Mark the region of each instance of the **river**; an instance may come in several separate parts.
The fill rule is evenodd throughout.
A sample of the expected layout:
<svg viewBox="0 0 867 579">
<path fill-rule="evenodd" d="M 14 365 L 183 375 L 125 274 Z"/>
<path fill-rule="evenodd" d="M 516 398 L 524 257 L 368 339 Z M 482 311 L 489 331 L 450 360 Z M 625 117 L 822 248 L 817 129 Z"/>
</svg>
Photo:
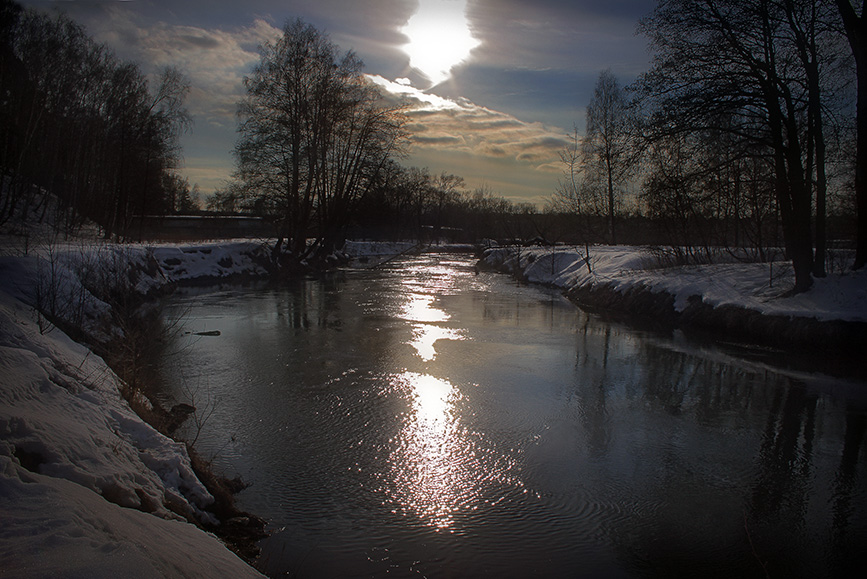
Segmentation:
<svg viewBox="0 0 867 579">
<path fill-rule="evenodd" d="M 184 433 L 219 471 L 252 484 L 239 495 L 239 507 L 268 519 L 272 535 L 262 543 L 261 570 L 273 577 L 456 577 L 839 576 L 864 567 L 867 538 L 867 384 L 753 362 L 679 335 L 638 331 L 585 314 L 553 290 L 519 284 L 501 273 L 475 273 L 470 255 L 429 254 L 393 261 L 380 268 L 344 270 L 287 284 L 181 290 L 167 301 L 165 319 L 179 330 L 167 345 L 160 369 L 166 400 L 191 402 L 199 409 Z"/>
</svg>

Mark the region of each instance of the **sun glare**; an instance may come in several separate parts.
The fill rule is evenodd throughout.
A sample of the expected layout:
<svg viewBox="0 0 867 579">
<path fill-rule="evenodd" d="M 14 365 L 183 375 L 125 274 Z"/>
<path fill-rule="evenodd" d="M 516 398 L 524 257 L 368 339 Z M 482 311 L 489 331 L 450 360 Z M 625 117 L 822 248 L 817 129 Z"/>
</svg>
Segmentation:
<svg viewBox="0 0 867 579">
<path fill-rule="evenodd" d="M 454 406 L 461 395 L 451 383 L 429 375 L 406 372 L 394 378 L 395 382 L 404 388 L 411 401 L 411 414 L 405 429 L 400 433 L 395 455 L 389 459 L 394 469 L 390 477 L 395 485 L 390 492 L 393 500 L 435 528 L 446 529 L 452 526 L 456 514 L 474 501 L 478 490 L 473 483 L 472 476 L 478 470 L 474 462 L 476 457 L 472 442 L 461 433 Z"/>
<path fill-rule="evenodd" d="M 472 49 L 481 43 L 472 35 L 466 15 L 467 0 L 419 0 L 419 9 L 409 20 L 402 31 L 411 41 L 402 48 L 410 57 L 410 65 L 429 79 L 434 87 L 448 79 L 453 68 L 467 59 Z"/>
</svg>

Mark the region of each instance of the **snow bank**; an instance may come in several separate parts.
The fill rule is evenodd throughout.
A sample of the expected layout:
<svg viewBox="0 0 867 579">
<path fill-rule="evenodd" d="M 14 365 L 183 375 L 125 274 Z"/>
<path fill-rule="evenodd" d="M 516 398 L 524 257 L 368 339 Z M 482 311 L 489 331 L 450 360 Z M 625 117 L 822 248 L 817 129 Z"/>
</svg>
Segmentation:
<svg viewBox="0 0 867 579">
<path fill-rule="evenodd" d="M 0 451 L 0 492 L 3 502 L 0 512 L 3 523 L 0 527 L 0 573 L 5 577 L 161 578 L 166 577 L 262 577 L 225 548 L 216 538 L 187 523 L 161 519 L 145 513 L 112 504 L 87 488 L 64 479 L 29 472 L 4 453 Z"/>
<path fill-rule="evenodd" d="M 39 310 L 51 310 L 57 321 L 78 329 L 95 341 L 106 342 L 121 332 L 110 324 L 111 307 L 100 297 L 127 283 L 143 292 L 194 275 L 218 277 L 259 270 L 242 245 L 185 252 L 176 248 L 53 246 L 31 256 L 0 257 L 0 498 L 0 568 L 4 576 L 120 576 L 143 577 L 186 576 L 259 576 L 214 537 L 185 521 L 218 522 L 204 510 L 215 500 L 193 472 L 185 446 L 160 434 L 137 416 L 121 396 L 119 379 L 101 358 L 52 325 Z M 209 265 L 201 256 L 210 255 L 218 263 Z"/>
<path fill-rule="evenodd" d="M 682 312 L 694 296 L 700 297 L 704 304 L 715 307 L 733 306 L 769 315 L 830 321 L 867 322 L 867 271 L 847 272 L 816 279 L 813 287 L 808 292 L 788 297 L 783 297 L 792 284 L 791 264 L 777 262 L 772 264 L 735 263 L 657 268 L 649 250 L 635 247 L 590 247 L 590 271 L 587 267 L 587 257 L 583 248 L 498 248 L 487 250 L 482 260 L 484 265 L 511 272 L 531 282 L 556 286 L 565 290 L 606 286 L 619 293 L 640 289 L 673 296 L 675 311 Z"/>
<path fill-rule="evenodd" d="M 270 259 L 270 248 L 262 242 L 237 241 L 233 242 L 176 246 L 178 245 L 150 246 L 148 250 L 169 282 L 200 281 L 204 280 L 215 281 L 241 276 L 250 277 L 262 277 L 268 275 L 268 271 L 263 264 Z"/>
</svg>

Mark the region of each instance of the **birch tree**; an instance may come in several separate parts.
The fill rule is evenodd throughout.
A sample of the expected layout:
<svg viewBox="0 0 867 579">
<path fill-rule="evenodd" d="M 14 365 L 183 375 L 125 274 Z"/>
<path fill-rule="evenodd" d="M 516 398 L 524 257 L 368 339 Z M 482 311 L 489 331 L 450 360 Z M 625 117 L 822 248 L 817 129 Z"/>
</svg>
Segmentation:
<svg viewBox="0 0 867 579">
<path fill-rule="evenodd" d="M 608 227 L 608 237 L 611 244 L 617 244 L 615 221 L 618 204 L 622 202 L 623 188 L 633 172 L 631 119 L 629 107 L 624 90 L 610 70 L 601 71 L 596 84 L 593 97 L 587 108 L 585 137 L 582 142 L 583 164 L 585 178 L 602 184 L 606 193 L 606 212 Z"/>
</svg>

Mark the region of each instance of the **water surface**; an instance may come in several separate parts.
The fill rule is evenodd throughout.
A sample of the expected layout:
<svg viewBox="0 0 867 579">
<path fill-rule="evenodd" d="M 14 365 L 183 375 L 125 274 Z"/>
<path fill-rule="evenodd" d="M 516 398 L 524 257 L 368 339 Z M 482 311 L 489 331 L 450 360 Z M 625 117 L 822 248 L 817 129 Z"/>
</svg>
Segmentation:
<svg viewBox="0 0 867 579">
<path fill-rule="evenodd" d="M 253 484 L 239 495 L 240 506 L 269 520 L 273 534 L 262 543 L 261 569 L 274 577 L 451 577 L 839 576 L 866 562 L 861 550 L 867 542 L 866 478 L 867 384 L 778 369 L 734 357 L 683 338 L 636 331 L 582 313 L 554 291 L 520 285 L 503 275 L 474 272 L 471 257 L 428 254 L 369 270 L 348 270 L 279 287 L 236 287 L 189 292 L 171 298 L 167 319 L 179 318 L 184 331 L 171 344 L 161 370 L 169 399 L 192 402 L 199 410 L 186 433 L 218 469 Z M 217 331 L 220 336 L 197 336 L 194 332 Z"/>
</svg>

